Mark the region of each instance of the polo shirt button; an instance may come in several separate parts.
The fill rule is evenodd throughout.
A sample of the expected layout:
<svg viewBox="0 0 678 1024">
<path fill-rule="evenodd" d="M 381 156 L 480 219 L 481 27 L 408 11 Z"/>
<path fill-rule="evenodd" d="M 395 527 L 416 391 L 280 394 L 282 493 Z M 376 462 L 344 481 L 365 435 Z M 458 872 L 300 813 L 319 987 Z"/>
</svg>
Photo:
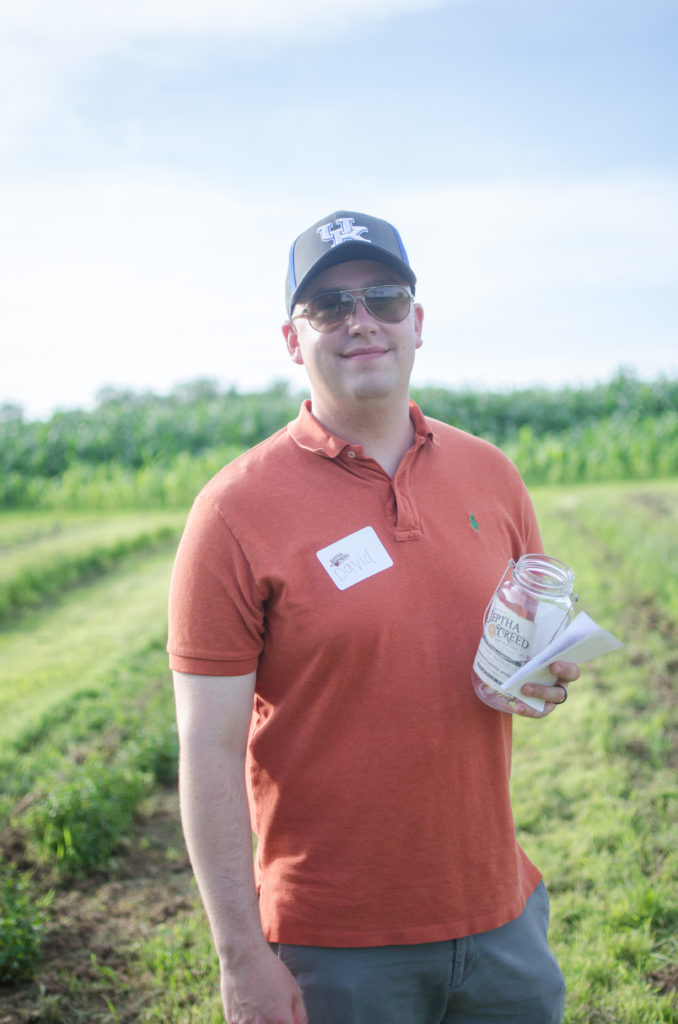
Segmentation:
<svg viewBox="0 0 678 1024">
<path fill-rule="evenodd" d="M 356 455 L 355 451 L 351 450 L 349 450 L 348 449 L 347 456 L 352 459 L 355 458 Z"/>
</svg>

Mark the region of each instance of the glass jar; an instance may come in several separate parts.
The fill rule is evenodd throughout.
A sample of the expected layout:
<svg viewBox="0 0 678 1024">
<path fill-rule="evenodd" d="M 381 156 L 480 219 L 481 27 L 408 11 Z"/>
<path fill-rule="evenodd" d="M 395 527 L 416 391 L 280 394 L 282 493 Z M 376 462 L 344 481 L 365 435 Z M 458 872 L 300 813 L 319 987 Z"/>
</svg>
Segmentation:
<svg viewBox="0 0 678 1024">
<path fill-rule="evenodd" d="M 527 661 L 546 647 L 569 623 L 573 617 L 577 595 L 573 594 L 574 572 L 563 562 L 547 555 L 526 554 L 516 562 L 511 560 L 485 612 L 482 635 L 473 665 L 472 678 L 476 694 L 484 703 L 497 710 L 513 713 L 526 705 L 518 698 L 501 690 L 501 686 Z"/>
</svg>

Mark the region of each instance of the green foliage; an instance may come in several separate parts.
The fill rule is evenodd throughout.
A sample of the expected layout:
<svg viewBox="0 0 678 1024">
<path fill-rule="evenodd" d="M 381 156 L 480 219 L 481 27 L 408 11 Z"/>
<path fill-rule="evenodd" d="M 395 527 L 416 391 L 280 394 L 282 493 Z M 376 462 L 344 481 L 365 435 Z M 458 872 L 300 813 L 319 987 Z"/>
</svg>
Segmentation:
<svg viewBox="0 0 678 1024">
<path fill-rule="evenodd" d="M 90 465 L 117 465 L 134 469 L 153 465 L 160 456 L 164 463 L 183 451 L 193 454 L 223 446 L 249 447 L 281 427 L 297 414 L 300 398 L 291 396 L 285 384 L 277 384 L 260 394 L 240 394 L 233 389 L 222 393 L 211 381 L 199 381 L 176 388 L 169 396 L 108 389 L 100 392 L 98 406 L 92 411 L 58 411 L 47 421 L 26 422 L 20 410 L 12 406 L 0 411 L 0 475 L 18 474 L 28 477 L 59 477 L 72 465 L 79 462 Z"/>
<path fill-rule="evenodd" d="M 178 526 L 161 525 L 154 529 L 141 531 L 130 536 L 117 538 L 109 543 L 101 542 L 69 548 L 58 544 L 59 537 L 50 538 L 49 549 L 19 563 L 12 574 L 8 574 L 8 559 L 0 571 L 0 622 L 13 617 L 22 609 L 39 606 L 54 594 L 62 594 L 67 590 L 105 574 L 130 554 L 152 551 L 170 541 L 176 543 L 178 532 Z"/>
<path fill-rule="evenodd" d="M 27 981 L 38 966 L 43 931 L 47 920 L 50 894 L 43 895 L 45 882 L 54 876 L 62 886 L 90 872 L 112 868 L 116 851 L 128 834 L 135 811 L 152 786 L 177 785 L 178 742 L 163 642 L 157 641 L 121 659 L 101 684 L 78 692 L 55 705 L 0 748 L 0 829 L 12 821 L 14 840 L 27 844 L 23 858 L 33 862 L 35 875 L 21 874 L 0 860 L 0 983 Z"/>
<path fill-rule="evenodd" d="M 671 410 L 655 417 L 629 418 L 618 415 L 584 426 L 579 425 L 555 434 L 538 435 L 530 425 L 520 427 L 517 437 L 504 441 L 503 448 L 518 467 L 528 484 L 554 484 L 660 478 L 678 475 L 678 414 Z"/>
<path fill-rule="evenodd" d="M 143 1010 L 140 1019 L 144 1024 L 172 1022 L 176 1024 L 223 1024 L 223 1011 L 219 990 L 219 969 L 211 935 L 202 912 L 172 925 L 162 926 L 154 936 L 139 945 L 137 953 L 141 967 L 150 974 L 156 994 L 153 1004 Z"/>
<path fill-rule="evenodd" d="M 186 507 L 205 482 L 227 463 L 242 453 L 242 448 L 230 445 L 192 455 L 186 452 L 163 457 L 138 468 L 115 462 L 96 464 L 75 460 L 58 476 L 26 476 L 17 472 L 10 473 L 0 483 L 0 507 L 62 510 L 79 509 L 117 510 L 124 508 Z"/>
<path fill-rule="evenodd" d="M 535 436 L 557 435 L 575 428 L 580 429 L 615 419 L 634 422 L 640 419 L 654 418 L 678 410 L 678 382 L 662 376 L 651 382 L 640 381 L 632 372 L 620 370 L 609 383 L 589 387 L 556 389 L 534 388 L 504 392 L 454 391 L 438 388 L 414 389 L 413 395 L 427 414 L 487 439 L 501 446 L 525 427 L 529 427 Z"/>
<path fill-rule="evenodd" d="M 152 722 L 140 726 L 135 732 L 134 746 L 136 750 L 136 762 L 139 770 L 152 779 L 155 785 L 168 786 L 176 782 L 178 770 L 178 736 L 174 721 L 160 723 L 156 717 Z"/>
<path fill-rule="evenodd" d="M 148 790 L 150 780 L 131 759 L 123 754 L 110 762 L 97 755 L 89 756 L 83 764 L 73 766 L 66 777 L 44 780 L 46 795 L 29 808 L 23 819 L 30 850 L 37 863 L 54 867 L 62 878 L 71 877 L 96 869 L 105 867 L 132 821 L 135 809 L 142 797 Z"/>
<path fill-rule="evenodd" d="M 31 978 L 39 959 L 41 941 L 46 919 L 46 911 L 50 901 L 49 895 L 37 898 L 33 894 L 30 875 L 18 872 L 14 866 L 0 860 L 0 984 L 12 984 Z"/>
<path fill-rule="evenodd" d="M 154 641 L 144 649 L 121 659 L 98 681 L 96 688 L 80 690 L 35 716 L 33 722 L 0 747 L 0 823 L 14 813 L 15 825 L 22 829 L 25 823 L 23 813 L 11 811 L 27 794 L 42 795 L 44 816 L 44 798 L 54 787 L 86 777 L 85 762 L 97 765 L 118 758 L 111 770 L 133 770 L 158 785 L 173 784 L 177 778 L 178 742 L 164 643 Z"/>
<path fill-rule="evenodd" d="M 180 386 L 167 396 L 111 390 L 102 391 L 95 410 L 58 412 L 45 422 L 28 422 L 16 406 L 0 408 L 0 507 L 58 509 L 187 506 L 205 481 L 237 455 L 275 432 L 296 416 L 302 396 L 292 394 L 282 382 L 260 393 L 242 394 L 233 389 L 222 391 L 210 380 Z M 662 377 L 650 382 L 640 381 L 631 373 L 621 370 L 610 382 L 586 388 L 532 389 L 496 393 L 426 387 L 413 390 L 413 396 L 428 415 L 490 440 L 507 451 L 530 483 L 557 483 L 671 476 L 678 471 L 678 381 Z"/>
</svg>

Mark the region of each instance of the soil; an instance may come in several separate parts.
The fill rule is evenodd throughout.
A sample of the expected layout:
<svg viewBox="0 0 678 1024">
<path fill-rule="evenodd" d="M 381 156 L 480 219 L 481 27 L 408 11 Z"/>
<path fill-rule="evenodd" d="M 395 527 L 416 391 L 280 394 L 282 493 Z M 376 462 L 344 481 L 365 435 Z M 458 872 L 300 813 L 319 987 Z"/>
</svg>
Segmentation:
<svg viewBox="0 0 678 1024">
<path fill-rule="evenodd" d="M 115 1021 L 127 1024 L 138 1020 L 141 1008 L 153 1002 L 153 990 L 143 990 L 143 980 L 129 948 L 151 935 L 158 925 L 194 909 L 195 890 L 179 822 L 178 797 L 174 790 L 157 791 L 144 806 L 131 833 L 117 853 L 112 872 L 88 876 L 72 886 L 55 890 L 38 970 L 32 982 L 14 986 L 0 986 L 0 1024 L 100 1024 Z M 20 862 L 17 836 L 4 835 L 4 851 Z M 115 1007 L 112 1013 L 106 999 Z"/>
</svg>

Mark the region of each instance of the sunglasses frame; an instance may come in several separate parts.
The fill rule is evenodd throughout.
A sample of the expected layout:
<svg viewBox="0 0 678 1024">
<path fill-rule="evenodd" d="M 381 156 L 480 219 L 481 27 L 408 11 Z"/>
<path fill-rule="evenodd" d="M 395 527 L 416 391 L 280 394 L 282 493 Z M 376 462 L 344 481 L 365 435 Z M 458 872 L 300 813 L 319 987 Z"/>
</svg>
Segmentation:
<svg viewBox="0 0 678 1024">
<path fill-rule="evenodd" d="M 313 296 L 303 310 L 290 318 L 292 320 L 305 317 L 313 329 L 321 333 L 328 333 L 337 328 L 349 318 L 355 311 L 357 299 L 361 300 L 367 312 L 381 322 L 386 323 L 403 323 L 410 311 L 411 305 L 415 298 L 407 286 L 393 283 L 387 283 L 379 285 L 373 285 L 359 289 L 348 289 L 342 288 L 328 289 Z M 366 298 L 369 292 L 377 289 L 390 287 L 399 289 L 408 296 L 409 302 L 405 314 L 398 320 L 386 320 L 377 313 L 371 310 Z M 312 322 L 308 314 L 309 305 L 316 299 L 330 294 L 349 295 L 353 302 L 352 308 L 341 318 L 321 327 L 316 327 Z"/>
</svg>

